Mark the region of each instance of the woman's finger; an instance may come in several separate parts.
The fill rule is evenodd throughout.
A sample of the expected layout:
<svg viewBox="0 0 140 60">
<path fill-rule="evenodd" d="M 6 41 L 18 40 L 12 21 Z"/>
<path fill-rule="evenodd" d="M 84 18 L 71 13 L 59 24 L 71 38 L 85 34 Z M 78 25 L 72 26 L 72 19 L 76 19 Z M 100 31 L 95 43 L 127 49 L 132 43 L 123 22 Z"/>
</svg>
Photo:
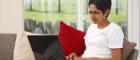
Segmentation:
<svg viewBox="0 0 140 60">
<path fill-rule="evenodd" d="M 68 60 L 68 56 L 64 57 L 67 59 L 65 60 Z"/>
</svg>

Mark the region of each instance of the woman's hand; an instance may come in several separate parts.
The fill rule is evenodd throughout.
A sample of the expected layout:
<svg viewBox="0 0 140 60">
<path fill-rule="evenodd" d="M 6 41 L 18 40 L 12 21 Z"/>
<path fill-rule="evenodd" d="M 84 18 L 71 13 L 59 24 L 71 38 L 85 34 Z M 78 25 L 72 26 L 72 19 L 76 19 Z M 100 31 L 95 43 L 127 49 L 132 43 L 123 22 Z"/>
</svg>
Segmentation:
<svg viewBox="0 0 140 60">
<path fill-rule="evenodd" d="M 81 60 L 83 59 L 79 57 L 75 54 L 77 53 L 71 53 L 70 55 L 66 56 L 66 60 Z"/>
<path fill-rule="evenodd" d="M 71 53 L 70 55 L 66 56 L 66 60 L 75 60 L 73 59 L 77 57 L 76 53 Z"/>
</svg>

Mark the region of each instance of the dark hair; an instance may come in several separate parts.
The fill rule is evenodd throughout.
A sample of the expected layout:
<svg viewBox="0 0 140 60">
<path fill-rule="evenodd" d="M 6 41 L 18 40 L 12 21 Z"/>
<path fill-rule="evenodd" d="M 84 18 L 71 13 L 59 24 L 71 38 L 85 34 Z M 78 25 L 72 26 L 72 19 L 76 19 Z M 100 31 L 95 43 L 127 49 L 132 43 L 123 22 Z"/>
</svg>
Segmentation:
<svg viewBox="0 0 140 60">
<path fill-rule="evenodd" d="M 112 3 L 111 4 L 111 0 L 89 0 L 89 5 L 93 4 L 97 6 L 95 7 L 100 10 L 104 13 L 107 9 L 110 11 Z"/>
</svg>

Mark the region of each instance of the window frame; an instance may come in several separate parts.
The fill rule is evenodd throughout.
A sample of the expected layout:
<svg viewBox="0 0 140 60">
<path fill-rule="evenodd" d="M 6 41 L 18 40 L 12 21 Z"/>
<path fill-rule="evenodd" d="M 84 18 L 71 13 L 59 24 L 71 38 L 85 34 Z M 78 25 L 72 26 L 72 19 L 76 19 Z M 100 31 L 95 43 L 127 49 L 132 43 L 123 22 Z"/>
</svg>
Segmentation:
<svg viewBox="0 0 140 60">
<path fill-rule="evenodd" d="M 140 17 L 140 9 L 139 4 L 139 0 L 128 0 L 128 40 L 132 41 L 133 42 L 137 43 L 136 48 L 136 49 L 140 49 L 140 21 L 139 21 L 140 19 L 139 15 Z"/>
</svg>

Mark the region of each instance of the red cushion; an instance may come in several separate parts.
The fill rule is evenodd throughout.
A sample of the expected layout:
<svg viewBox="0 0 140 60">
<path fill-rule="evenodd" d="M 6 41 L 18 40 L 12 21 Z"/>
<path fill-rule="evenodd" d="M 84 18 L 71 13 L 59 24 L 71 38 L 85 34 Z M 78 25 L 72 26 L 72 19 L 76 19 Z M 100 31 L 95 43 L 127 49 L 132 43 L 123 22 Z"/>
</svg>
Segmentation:
<svg viewBox="0 0 140 60">
<path fill-rule="evenodd" d="M 67 25 L 63 22 L 61 20 L 60 24 L 60 28 L 59 37 L 58 35 L 60 43 L 63 49 L 65 57 L 66 56 L 70 54 L 70 53 L 75 52 L 79 57 L 82 53 L 83 55 L 83 53 L 85 49 L 85 45 L 84 40 L 85 32 L 80 31 L 72 27 Z"/>
</svg>

